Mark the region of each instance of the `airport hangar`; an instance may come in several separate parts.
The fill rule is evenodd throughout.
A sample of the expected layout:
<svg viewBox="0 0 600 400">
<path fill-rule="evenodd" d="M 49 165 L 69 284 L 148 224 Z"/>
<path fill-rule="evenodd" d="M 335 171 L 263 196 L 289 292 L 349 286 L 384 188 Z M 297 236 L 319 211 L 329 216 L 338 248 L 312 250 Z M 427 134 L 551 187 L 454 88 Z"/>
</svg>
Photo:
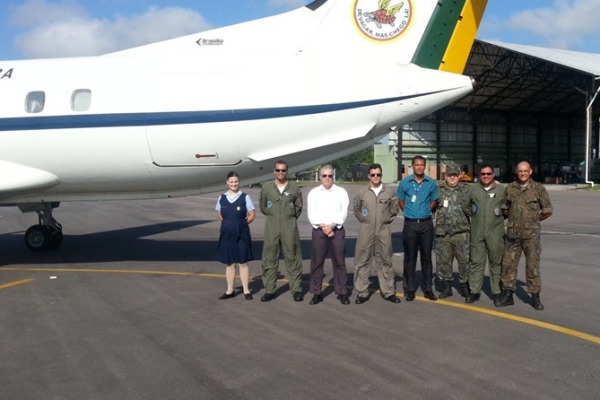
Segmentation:
<svg viewBox="0 0 600 400">
<path fill-rule="evenodd" d="M 478 84 L 473 93 L 455 103 L 411 124 L 401 127 L 399 133 L 391 133 L 388 141 L 375 145 L 375 160 L 382 164 L 384 171 L 395 171 L 384 175 L 385 182 L 393 182 L 413 172 L 410 167 L 412 156 L 423 155 L 428 159 L 426 174 L 443 180 L 447 162 L 458 163 L 469 176 L 477 175 L 479 165 L 486 163 L 494 166 L 497 177 L 504 181 L 512 181 L 515 165 L 523 159 L 531 162 L 536 180 L 548 183 L 562 182 L 561 166 L 585 159 L 586 137 L 589 131 L 590 161 L 599 157 L 598 117 L 600 110 L 600 94 L 597 101 L 591 101 L 600 87 L 600 55 L 555 49 L 476 40 L 470 54 L 464 74 L 473 77 Z M 586 110 L 589 105 L 591 113 L 589 119 Z M 398 149 L 398 134 L 402 139 Z M 592 125 L 587 129 L 588 121 Z"/>
</svg>

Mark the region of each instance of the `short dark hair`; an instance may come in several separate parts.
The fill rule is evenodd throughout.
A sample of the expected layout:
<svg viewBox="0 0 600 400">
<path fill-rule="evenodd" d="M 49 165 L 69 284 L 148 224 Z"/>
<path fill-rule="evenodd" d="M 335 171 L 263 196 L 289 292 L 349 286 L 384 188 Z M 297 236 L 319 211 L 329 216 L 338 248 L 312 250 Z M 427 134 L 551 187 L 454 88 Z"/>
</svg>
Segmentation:
<svg viewBox="0 0 600 400">
<path fill-rule="evenodd" d="M 415 161 L 420 160 L 424 162 L 426 165 L 426 158 L 420 155 L 416 155 L 418 156 L 414 156 L 411 162 L 411 165 L 414 165 Z"/>
<path fill-rule="evenodd" d="M 240 178 L 239 174 L 235 171 L 230 171 L 227 175 L 227 180 L 232 177 L 235 177 Z"/>
<path fill-rule="evenodd" d="M 378 169 L 382 171 L 383 171 L 382 166 L 378 163 L 374 163 L 370 165 L 369 165 L 368 169 L 369 173 L 371 170 Z"/>
<path fill-rule="evenodd" d="M 484 163 L 482 164 L 481 165 L 479 171 L 483 170 L 485 168 L 490 168 L 493 172 L 494 170 L 494 169 L 492 165 L 488 163 Z"/>
<path fill-rule="evenodd" d="M 281 164 L 285 165 L 286 169 L 288 169 L 288 165 L 286 161 L 283 160 L 279 160 L 274 163 L 274 168 L 279 164 Z"/>
</svg>

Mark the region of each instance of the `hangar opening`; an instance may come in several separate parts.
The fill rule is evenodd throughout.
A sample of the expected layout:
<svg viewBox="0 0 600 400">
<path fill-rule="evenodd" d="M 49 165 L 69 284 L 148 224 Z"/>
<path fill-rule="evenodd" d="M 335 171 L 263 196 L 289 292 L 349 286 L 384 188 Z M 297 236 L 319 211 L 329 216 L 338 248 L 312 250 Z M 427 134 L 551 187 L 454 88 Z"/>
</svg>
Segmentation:
<svg viewBox="0 0 600 400">
<path fill-rule="evenodd" d="M 493 165 L 498 179 L 511 182 L 515 165 L 522 160 L 529 160 L 534 170 L 534 178 L 540 182 L 555 183 L 578 179 L 575 170 L 585 158 L 587 129 L 586 108 L 590 103 L 600 84 L 600 55 L 570 51 L 475 40 L 464 75 L 475 77 L 477 85 L 473 93 L 457 102 L 401 129 L 396 136 L 391 135 L 388 143 L 375 145 L 375 159 L 384 166 L 384 170 L 398 172 L 387 176 L 388 181 L 398 180 L 411 173 L 410 164 L 413 156 L 422 155 L 428 158 L 428 175 L 443 179 L 447 163 L 454 162 L 460 165 L 468 175 L 474 176 L 483 162 Z M 589 143 L 590 165 L 600 168 L 599 151 L 598 116 L 600 112 L 600 98 L 590 108 L 592 114 Z"/>
</svg>

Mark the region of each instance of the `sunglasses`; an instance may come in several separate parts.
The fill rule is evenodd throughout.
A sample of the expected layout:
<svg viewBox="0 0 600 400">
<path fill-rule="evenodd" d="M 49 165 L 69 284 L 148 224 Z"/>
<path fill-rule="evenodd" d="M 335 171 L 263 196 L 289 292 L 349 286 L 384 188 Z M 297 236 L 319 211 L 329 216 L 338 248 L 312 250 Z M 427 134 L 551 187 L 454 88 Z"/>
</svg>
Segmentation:
<svg viewBox="0 0 600 400">
<path fill-rule="evenodd" d="M 279 172 L 278 173 L 282 172 L 286 172 L 288 170 L 286 169 L 275 169 L 275 172 Z"/>
<path fill-rule="evenodd" d="M 493 175 L 493 173 L 481 172 L 480 175 L 485 176 Z"/>
<path fill-rule="evenodd" d="M 373 173 L 368 175 L 371 177 L 380 177 L 383 175 L 380 173 Z"/>
<path fill-rule="evenodd" d="M 324 174 L 320 176 L 323 178 L 333 178 L 333 175 Z"/>
</svg>

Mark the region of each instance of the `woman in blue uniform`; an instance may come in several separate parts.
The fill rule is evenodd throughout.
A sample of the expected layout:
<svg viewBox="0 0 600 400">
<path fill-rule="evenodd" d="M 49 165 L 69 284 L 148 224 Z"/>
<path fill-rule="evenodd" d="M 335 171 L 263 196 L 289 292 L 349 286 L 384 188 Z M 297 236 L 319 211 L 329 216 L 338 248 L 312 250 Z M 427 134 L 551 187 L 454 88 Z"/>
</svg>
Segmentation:
<svg viewBox="0 0 600 400">
<path fill-rule="evenodd" d="M 249 271 L 247 262 L 253 259 L 252 245 L 249 225 L 255 218 L 255 209 L 252 201 L 248 195 L 239 190 L 239 175 L 234 171 L 230 171 L 227 176 L 228 191 L 220 196 L 216 206 L 217 216 L 221 223 L 217 260 L 227 265 L 226 270 L 227 291 L 218 298 L 222 300 L 235 297 L 234 283 L 235 277 L 235 264 L 239 265 L 240 276 L 246 300 L 253 300 L 249 288 Z"/>
</svg>

